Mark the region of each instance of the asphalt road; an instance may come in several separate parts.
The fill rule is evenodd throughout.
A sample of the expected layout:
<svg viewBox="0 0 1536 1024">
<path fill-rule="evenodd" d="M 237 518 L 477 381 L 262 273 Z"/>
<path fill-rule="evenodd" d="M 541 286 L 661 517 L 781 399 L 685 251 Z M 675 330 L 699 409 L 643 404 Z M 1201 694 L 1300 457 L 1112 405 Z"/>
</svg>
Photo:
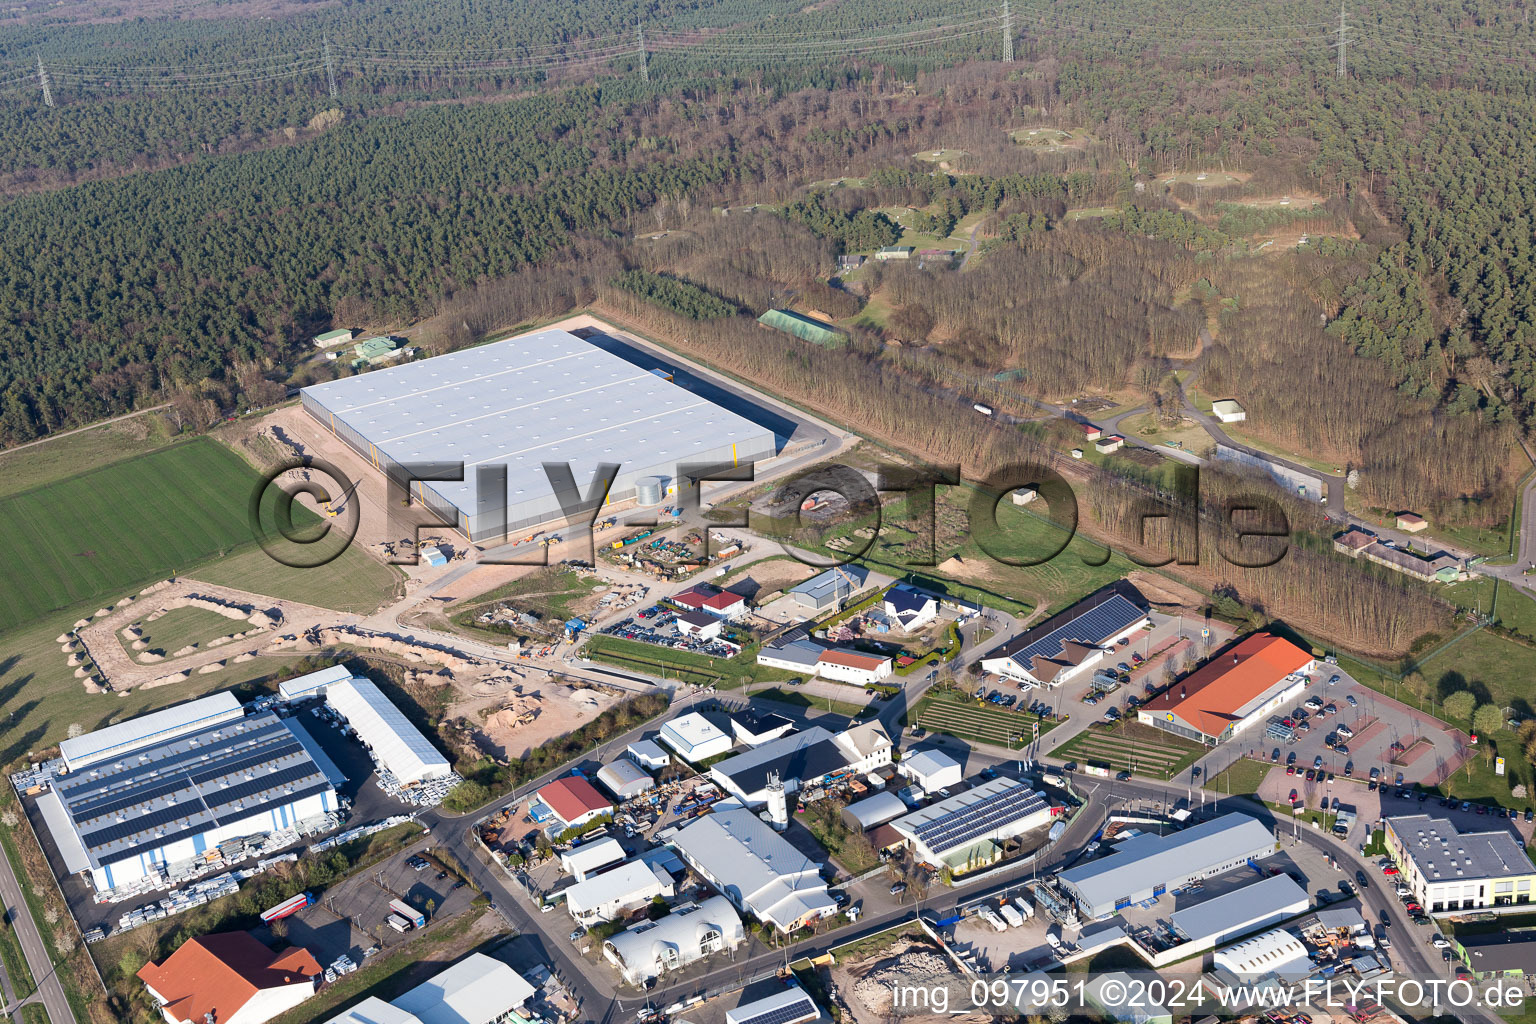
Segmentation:
<svg viewBox="0 0 1536 1024">
<path fill-rule="evenodd" d="M 24 900 L 22 890 L 8 858 L 0 855 L 0 900 L 18 938 L 29 968 L 38 986 L 38 992 L 10 1008 L 13 1013 L 16 1007 L 41 1000 L 52 1024 L 65 1024 L 76 1020 L 57 975 L 54 961 Z"/>
</svg>

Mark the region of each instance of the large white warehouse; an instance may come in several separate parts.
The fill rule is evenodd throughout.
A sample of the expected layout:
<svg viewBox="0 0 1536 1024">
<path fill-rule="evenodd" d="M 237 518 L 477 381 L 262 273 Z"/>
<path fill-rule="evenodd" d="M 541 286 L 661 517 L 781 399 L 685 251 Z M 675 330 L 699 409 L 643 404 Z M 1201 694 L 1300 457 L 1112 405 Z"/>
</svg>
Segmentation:
<svg viewBox="0 0 1536 1024">
<path fill-rule="evenodd" d="M 245 711 L 232 693 L 223 692 L 142 716 L 60 742 L 61 755 L 67 768 L 72 771 L 119 756 L 124 753 L 224 722 L 243 717 Z"/>
<path fill-rule="evenodd" d="M 449 775 L 452 770 L 450 763 L 382 692 L 376 685 L 366 679 L 352 678 L 345 681 L 328 684 L 325 693 L 327 703 L 344 718 L 365 745 L 370 748 L 376 761 L 393 775 L 400 784 L 409 785 Z"/>
<path fill-rule="evenodd" d="M 178 733 L 159 717 L 154 732 L 173 737 L 126 748 L 113 738 L 117 760 L 97 762 L 54 778 L 51 790 L 39 796 L 39 806 L 70 873 L 88 873 L 98 893 L 147 878 L 158 881 L 181 865 L 194 863 L 227 840 L 274 832 L 320 816 L 337 807 L 336 795 L 325 774 L 283 719 L 268 711 Z M 195 702 L 177 710 L 200 719 L 208 709 Z"/>
<path fill-rule="evenodd" d="M 781 443 L 772 428 L 762 426 L 661 375 L 564 330 L 544 330 L 391 368 L 303 388 L 302 408 L 386 474 L 411 463 L 462 463 L 464 480 L 412 483 L 411 494 L 475 541 L 502 536 L 506 531 L 566 518 L 543 465 L 568 464 L 580 493 L 586 495 L 600 463 L 620 464 L 607 500 L 634 498 L 647 477 L 675 480 L 684 464 L 727 465 L 773 457 Z M 504 470 L 505 497 L 478 494 L 480 469 Z"/>
</svg>

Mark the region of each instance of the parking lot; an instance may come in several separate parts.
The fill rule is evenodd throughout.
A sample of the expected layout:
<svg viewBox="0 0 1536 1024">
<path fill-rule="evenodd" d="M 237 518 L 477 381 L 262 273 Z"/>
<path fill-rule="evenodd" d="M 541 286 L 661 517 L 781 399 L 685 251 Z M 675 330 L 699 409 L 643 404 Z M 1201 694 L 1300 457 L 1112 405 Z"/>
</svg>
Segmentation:
<svg viewBox="0 0 1536 1024">
<path fill-rule="evenodd" d="M 279 927 L 286 927 L 286 942 L 309 949 L 320 963 L 328 964 L 344 953 L 360 964 L 366 951 L 374 946 L 387 947 L 406 940 L 412 933 L 399 933 L 385 923 L 391 914 L 388 905 L 392 899 L 402 899 L 427 916 L 429 928 L 435 921 L 446 920 L 468 909 L 479 893 L 451 871 L 429 859 L 426 867 L 417 870 L 408 863 L 413 857 L 424 854 L 432 841 L 427 839 L 363 873 L 330 888 L 319 902 L 285 919 Z"/>
<path fill-rule="evenodd" d="M 739 651 L 738 646 L 719 639 L 710 640 L 682 635 L 677 631 L 677 614 L 666 607 L 657 605 L 642 610 L 634 616 L 625 618 L 604 628 L 601 632 L 615 637 L 708 656 L 727 658 L 734 657 Z"/>
<path fill-rule="evenodd" d="M 1467 754 L 1465 736 L 1425 714 L 1363 686 L 1325 665 L 1314 677 L 1318 680 L 1296 699 L 1296 704 L 1280 709 L 1275 717 L 1295 723 L 1294 743 L 1277 738 L 1256 726 L 1252 731 L 1251 756 L 1296 769 L 1295 784 L 1300 788 L 1306 783 L 1305 771 L 1316 769 L 1342 777 L 1370 780 L 1374 768 L 1380 781 L 1392 785 L 1438 785 L 1462 764 Z M 1304 707 L 1306 701 L 1322 702 L 1324 712 Z M 1338 676 L 1338 683 L 1329 686 L 1328 679 Z M 1328 706 L 1336 707 L 1336 714 L 1325 713 Z"/>
</svg>

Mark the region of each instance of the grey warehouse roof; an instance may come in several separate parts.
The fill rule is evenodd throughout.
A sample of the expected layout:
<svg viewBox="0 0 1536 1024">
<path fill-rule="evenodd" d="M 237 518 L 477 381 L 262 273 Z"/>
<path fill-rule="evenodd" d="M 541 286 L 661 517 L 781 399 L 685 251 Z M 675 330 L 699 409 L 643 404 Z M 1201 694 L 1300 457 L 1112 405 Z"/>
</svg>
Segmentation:
<svg viewBox="0 0 1536 1024">
<path fill-rule="evenodd" d="M 1387 821 L 1401 840 L 1425 879 L 1432 882 L 1504 877 L 1514 874 L 1532 874 L 1536 869 L 1520 845 L 1508 831 L 1459 832 L 1450 820 L 1424 815 L 1392 817 Z"/>
<path fill-rule="evenodd" d="M 1201 871 L 1203 865 L 1218 865 L 1274 842 L 1273 834 L 1257 819 L 1238 813 L 1229 813 L 1167 836 L 1145 834 L 1120 842 L 1113 854 L 1061 873 L 1062 881 L 1072 884 L 1087 902 L 1096 905 L 1105 904 L 1128 893 Z"/>
<path fill-rule="evenodd" d="M 60 751 L 67 765 L 74 769 L 111 755 L 128 751 L 217 722 L 240 717 L 243 713 L 239 702 L 232 693 L 226 691 L 139 717 L 60 742 Z"/>
<path fill-rule="evenodd" d="M 1052 659 L 1062 656 L 1067 641 L 1072 640 L 1097 645 L 1123 631 L 1133 623 L 1146 616 L 1146 611 L 1117 590 L 1104 590 L 1090 597 L 988 653 L 987 658 L 1009 657 L 1027 670 L 1034 668 L 1033 661 L 1036 656 Z"/>
<path fill-rule="evenodd" d="M 1255 882 L 1187 908 L 1175 911 L 1171 916 L 1171 923 L 1176 930 L 1191 940 L 1233 934 L 1232 929 L 1295 908 L 1293 912 L 1299 913 L 1309 905 L 1309 895 L 1287 874 L 1281 873 Z"/>
<path fill-rule="evenodd" d="M 766 743 L 754 749 L 730 758 L 714 766 L 711 770 L 730 780 L 744 793 L 753 793 L 766 786 L 770 771 L 778 771 L 781 780 L 796 779 L 800 780 L 815 779 L 847 767 L 848 758 L 832 740 L 832 734 L 817 725 Z"/>
<path fill-rule="evenodd" d="M 174 738 L 157 746 L 142 748 L 112 764 L 105 762 L 55 778 L 54 787 L 94 867 L 134 858 L 145 844 L 157 847 L 332 789 L 325 776 L 284 721 L 269 711 Z"/>
<path fill-rule="evenodd" d="M 1007 778 L 997 778 L 902 817 L 891 824 L 901 834 L 914 837 L 935 854 L 941 854 L 995 834 L 1029 816 L 1046 809 L 1047 802 L 1021 782 Z"/>
<path fill-rule="evenodd" d="M 476 508 L 475 466 L 506 464 L 509 509 L 531 500 L 554 500 L 542 463 L 568 463 L 583 494 L 601 462 L 622 464 L 614 492 L 633 486 L 634 479 L 729 445 L 739 445 L 741 457 L 759 457 L 777 450 L 772 431 L 563 330 L 543 331 L 309 387 L 304 393 L 395 463 L 464 462 L 465 481 L 433 483 L 433 489 L 471 516 Z"/>
</svg>

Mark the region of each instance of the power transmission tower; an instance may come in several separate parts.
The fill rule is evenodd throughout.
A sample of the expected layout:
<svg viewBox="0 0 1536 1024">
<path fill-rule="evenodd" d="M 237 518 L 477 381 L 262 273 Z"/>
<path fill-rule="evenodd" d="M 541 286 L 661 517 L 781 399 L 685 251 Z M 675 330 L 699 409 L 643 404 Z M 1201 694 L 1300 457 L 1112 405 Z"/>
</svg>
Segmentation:
<svg viewBox="0 0 1536 1024">
<path fill-rule="evenodd" d="M 649 82 L 647 54 L 644 40 L 643 29 L 643 25 L 637 23 L 637 39 L 639 63 L 641 77 L 643 82 Z"/>
<path fill-rule="evenodd" d="M 1013 39 L 1011 27 L 1011 16 L 1009 4 L 1009 0 L 1003 0 L 1002 9 L 1003 53 L 1002 62 L 1014 62 L 1014 57 Z"/>
<path fill-rule="evenodd" d="M 324 61 L 330 97 L 335 100 L 338 95 L 338 90 L 334 70 L 333 61 L 328 41 L 328 36 L 323 36 L 323 45 Z"/>
<path fill-rule="evenodd" d="M 55 105 L 51 92 L 51 88 L 50 81 L 42 60 L 41 56 L 39 56 L 37 65 L 39 82 L 41 87 L 43 101 L 46 107 L 53 108 Z"/>
<path fill-rule="evenodd" d="M 1347 46 L 1347 35 L 1348 29 L 1346 12 L 1343 0 L 1341 0 L 1336 46 L 1338 51 L 1337 60 L 1337 69 L 1336 74 L 1339 79 L 1344 79 L 1347 74 L 1346 52 Z"/>
</svg>

